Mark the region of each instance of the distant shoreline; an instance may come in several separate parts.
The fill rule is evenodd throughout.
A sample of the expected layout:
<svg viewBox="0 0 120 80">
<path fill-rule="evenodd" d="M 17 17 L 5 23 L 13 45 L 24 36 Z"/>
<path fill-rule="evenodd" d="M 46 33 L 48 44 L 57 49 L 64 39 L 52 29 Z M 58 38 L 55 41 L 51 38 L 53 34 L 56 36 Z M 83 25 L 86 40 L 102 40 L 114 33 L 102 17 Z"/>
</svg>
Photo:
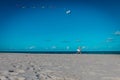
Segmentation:
<svg viewBox="0 0 120 80">
<path fill-rule="evenodd" d="M 0 51 L 0 53 L 22 53 L 35 54 L 77 54 L 77 51 Z M 83 51 L 80 53 L 85 54 L 120 54 L 120 51 Z"/>
</svg>

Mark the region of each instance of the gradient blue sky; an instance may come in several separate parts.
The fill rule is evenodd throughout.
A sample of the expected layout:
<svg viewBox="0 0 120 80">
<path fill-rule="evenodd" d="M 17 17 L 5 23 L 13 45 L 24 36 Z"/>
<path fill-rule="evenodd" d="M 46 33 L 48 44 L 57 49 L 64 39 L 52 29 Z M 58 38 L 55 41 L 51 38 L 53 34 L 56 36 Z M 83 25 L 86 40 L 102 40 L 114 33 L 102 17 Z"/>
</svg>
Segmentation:
<svg viewBox="0 0 120 80">
<path fill-rule="evenodd" d="M 66 50 L 67 51 L 72 51 L 76 50 L 79 45 L 81 47 L 83 51 L 120 51 L 120 1 L 118 0 L 0 0 L 0 51 L 62 51 Z"/>
</svg>

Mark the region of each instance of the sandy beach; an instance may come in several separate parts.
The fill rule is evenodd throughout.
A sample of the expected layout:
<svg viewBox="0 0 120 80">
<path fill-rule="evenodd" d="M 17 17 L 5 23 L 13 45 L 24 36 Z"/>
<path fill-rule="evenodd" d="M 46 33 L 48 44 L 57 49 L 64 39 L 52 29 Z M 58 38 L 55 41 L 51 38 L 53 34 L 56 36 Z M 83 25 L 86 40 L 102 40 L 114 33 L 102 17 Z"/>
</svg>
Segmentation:
<svg viewBox="0 0 120 80">
<path fill-rule="evenodd" d="M 109 55 L 91 54 L 53 54 L 22 54 L 18 53 L 14 54 L 10 53 L 0 53 L 0 80 L 120 80 L 120 55 Z"/>
</svg>

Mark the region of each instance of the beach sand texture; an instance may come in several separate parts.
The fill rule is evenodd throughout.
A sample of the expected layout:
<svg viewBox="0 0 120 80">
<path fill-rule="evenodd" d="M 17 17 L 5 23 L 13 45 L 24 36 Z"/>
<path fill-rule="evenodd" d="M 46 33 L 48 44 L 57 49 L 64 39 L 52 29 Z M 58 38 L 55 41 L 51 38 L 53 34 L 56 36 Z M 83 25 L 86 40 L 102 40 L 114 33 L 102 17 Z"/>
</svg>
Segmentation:
<svg viewBox="0 0 120 80">
<path fill-rule="evenodd" d="M 20 54 L 5 53 L 7 54 L 0 53 L 0 80 L 120 80 L 120 55 L 109 55 L 91 54 L 53 54 Z"/>
</svg>

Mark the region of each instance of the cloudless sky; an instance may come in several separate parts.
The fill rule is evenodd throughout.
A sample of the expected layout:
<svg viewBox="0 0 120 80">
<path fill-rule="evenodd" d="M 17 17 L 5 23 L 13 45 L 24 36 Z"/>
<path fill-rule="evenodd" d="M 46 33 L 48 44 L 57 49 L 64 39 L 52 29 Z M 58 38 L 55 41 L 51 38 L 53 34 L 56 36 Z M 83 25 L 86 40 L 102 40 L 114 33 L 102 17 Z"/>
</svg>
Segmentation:
<svg viewBox="0 0 120 80">
<path fill-rule="evenodd" d="M 72 51 L 76 50 L 79 46 L 81 47 L 83 51 L 120 51 L 120 1 L 118 0 L 1 0 L 0 3 L 0 51 Z"/>
</svg>

